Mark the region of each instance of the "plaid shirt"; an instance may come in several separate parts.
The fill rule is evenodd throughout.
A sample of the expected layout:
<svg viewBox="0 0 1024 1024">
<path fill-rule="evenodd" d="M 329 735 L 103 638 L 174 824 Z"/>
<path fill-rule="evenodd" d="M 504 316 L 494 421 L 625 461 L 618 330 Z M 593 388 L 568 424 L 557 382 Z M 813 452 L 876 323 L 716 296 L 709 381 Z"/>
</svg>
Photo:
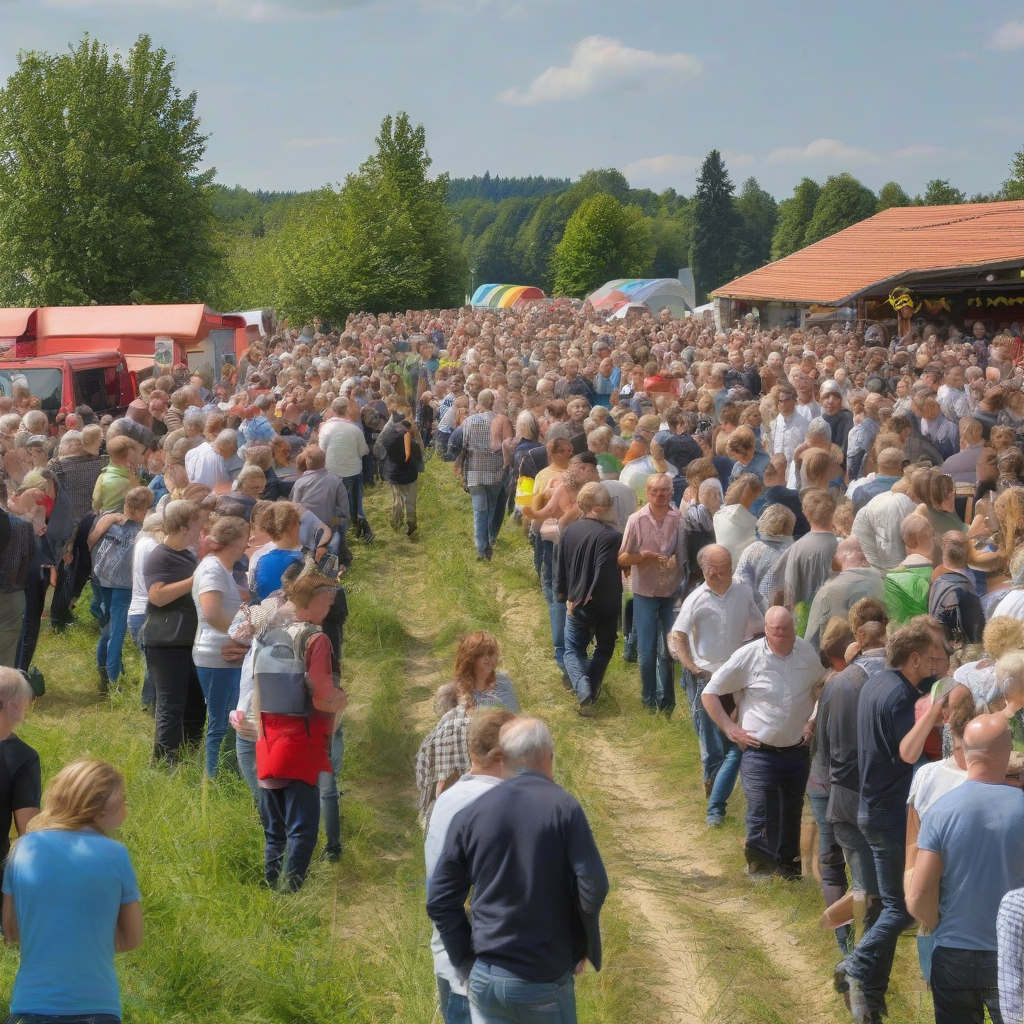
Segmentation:
<svg viewBox="0 0 1024 1024">
<path fill-rule="evenodd" d="M 5 594 L 15 593 L 25 588 L 36 547 L 35 532 L 31 523 L 25 519 L 0 510 L 0 514 L 7 516 L 10 522 L 11 530 L 10 540 L 0 559 L 0 593 Z"/>
<path fill-rule="evenodd" d="M 70 456 L 51 460 L 50 467 L 69 496 L 72 520 L 77 524 L 87 514 L 92 511 L 92 497 L 96 481 L 103 469 L 103 460 L 100 456 L 86 455 Z"/>
<path fill-rule="evenodd" d="M 469 720 L 463 706 L 459 705 L 442 716 L 432 731 L 424 739 L 415 758 L 415 778 L 420 794 L 419 807 L 424 813 L 434 800 L 437 783 L 447 779 L 455 772 L 462 774 L 469 771 L 471 767 L 468 750 L 468 730 Z"/>
<path fill-rule="evenodd" d="M 474 414 L 467 419 L 463 426 L 463 442 L 464 460 L 466 465 L 465 480 L 467 486 L 500 484 L 504 477 L 504 456 L 500 445 L 497 450 L 492 448 L 491 439 L 492 424 L 496 416 L 491 410 Z"/>
<path fill-rule="evenodd" d="M 1007 1024 L 1024 1024 L 1024 887 L 1008 891 L 1001 900 L 996 922 L 998 953 L 998 977 L 999 1005 L 1003 1021 Z"/>
</svg>

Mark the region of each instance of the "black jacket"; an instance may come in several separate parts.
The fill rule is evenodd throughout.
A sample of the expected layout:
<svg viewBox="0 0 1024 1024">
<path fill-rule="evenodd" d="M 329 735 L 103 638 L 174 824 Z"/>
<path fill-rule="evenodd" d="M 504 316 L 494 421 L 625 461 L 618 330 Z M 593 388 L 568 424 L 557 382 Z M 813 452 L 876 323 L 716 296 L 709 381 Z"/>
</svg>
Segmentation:
<svg viewBox="0 0 1024 1024">
<path fill-rule="evenodd" d="M 608 879 L 587 819 L 577 800 L 537 771 L 526 770 L 486 793 L 454 817 L 450 825 L 443 850 L 431 877 L 427 912 L 435 924 L 454 967 L 467 975 L 475 960 L 505 970 L 526 981 L 548 983 L 561 979 L 585 957 L 600 971 L 601 963 L 599 913 L 608 891 Z M 472 886 L 474 890 L 470 920 L 466 917 L 465 902 Z"/>
</svg>

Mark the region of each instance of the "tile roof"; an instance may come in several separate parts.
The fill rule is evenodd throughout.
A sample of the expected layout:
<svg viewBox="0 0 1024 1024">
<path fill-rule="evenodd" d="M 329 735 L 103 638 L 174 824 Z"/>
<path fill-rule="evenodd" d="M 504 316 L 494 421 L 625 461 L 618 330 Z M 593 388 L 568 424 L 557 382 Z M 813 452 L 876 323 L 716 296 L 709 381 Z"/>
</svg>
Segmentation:
<svg viewBox="0 0 1024 1024">
<path fill-rule="evenodd" d="M 714 290 L 716 297 L 841 305 L 866 289 L 912 273 L 974 267 L 1024 260 L 1024 201 L 889 209 Z"/>
</svg>

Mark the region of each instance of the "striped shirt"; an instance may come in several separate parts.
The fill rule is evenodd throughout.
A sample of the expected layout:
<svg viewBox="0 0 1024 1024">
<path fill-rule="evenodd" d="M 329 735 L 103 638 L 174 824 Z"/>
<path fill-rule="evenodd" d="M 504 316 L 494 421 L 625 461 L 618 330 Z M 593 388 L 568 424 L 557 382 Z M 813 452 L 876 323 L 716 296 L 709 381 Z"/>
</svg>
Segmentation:
<svg viewBox="0 0 1024 1024">
<path fill-rule="evenodd" d="M 671 597 L 677 592 L 688 570 L 688 562 L 685 530 L 681 530 L 682 513 L 671 507 L 660 523 L 651 513 L 650 506 L 646 505 L 628 518 L 624 533 L 620 553 L 638 554 L 644 551 L 656 551 L 665 556 L 675 556 L 675 566 L 662 567 L 655 563 L 631 566 L 631 583 L 633 594 L 645 597 Z"/>
</svg>

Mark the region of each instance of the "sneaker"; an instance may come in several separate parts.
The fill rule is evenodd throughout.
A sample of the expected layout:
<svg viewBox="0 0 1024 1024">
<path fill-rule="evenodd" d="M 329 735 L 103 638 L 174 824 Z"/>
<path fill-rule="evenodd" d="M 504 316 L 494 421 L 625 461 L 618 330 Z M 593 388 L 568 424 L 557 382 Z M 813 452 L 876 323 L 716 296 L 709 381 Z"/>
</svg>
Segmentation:
<svg viewBox="0 0 1024 1024">
<path fill-rule="evenodd" d="M 109 691 L 109 679 L 107 671 L 104 666 L 98 666 L 98 689 L 100 694 L 106 695 Z"/>
<path fill-rule="evenodd" d="M 574 688 L 570 678 L 566 671 L 563 668 L 561 676 L 561 681 L 564 688 L 570 692 L 574 692 Z"/>
<path fill-rule="evenodd" d="M 595 717 L 595 711 L 592 700 L 589 698 L 579 703 L 577 710 L 578 715 L 582 717 L 589 718 Z"/>
<path fill-rule="evenodd" d="M 319 862 L 336 863 L 340 862 L 342 854 L 342 850 L 338 848 L 325 847 L 318 858 Z"/>
<path fill-rule="evenodd" d="M 631 644 L 628 639 L 627 640 L 623 647 L 622 654 L 623 661 L 627 663 L 635 663 L 637 660 L 637 656 L 635 643 Z"/>
<path fill-rule="evenodd" d="M 407 535 L 411 540 L 417 532 L 418 528 L 416 524 L 409 524 L 407 528 Z"/>
<path fill-rule="evenodd" d="M 722 827 L 724 820 L 724 816 L 720 814 L 711 814 L 709 813 L 706 818 L 706 826 L 709 828 L 713 828 Z"/>
</svg>

